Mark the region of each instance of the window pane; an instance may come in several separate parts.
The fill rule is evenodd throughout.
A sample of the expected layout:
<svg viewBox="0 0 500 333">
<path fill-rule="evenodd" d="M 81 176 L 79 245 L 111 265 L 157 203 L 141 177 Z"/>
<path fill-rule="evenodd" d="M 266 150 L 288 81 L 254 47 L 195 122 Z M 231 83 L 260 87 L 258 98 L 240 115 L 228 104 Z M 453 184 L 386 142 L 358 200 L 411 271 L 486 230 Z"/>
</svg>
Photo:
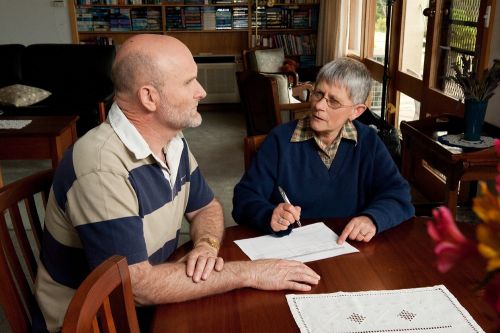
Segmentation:
<svg viewBox="0 0 500 333">
<path fill-rule="evenodd" d="M 425 42 L 427 26 L 427 17 L 422 14 L 423 10 L 429 6 L 429 0 L 413 0 L 411 1 L 406 1 L 405 6 L 404 21 L 403 25 L 404 27 L 402 44 L 403 46 L 402 52 L 401 71 L 421 79 L 423 75 L 423 67 L 425 51 Z"/>
<path fill-rule="evenodd" d="M 445 94 L 459 98 L 462 98 L 462 93 L 458 86 L 454 83 L 450 81 L 444 80 L 444 77 L 454 75 L 452 68 L 453 64 L 460 63 L 460 58 L 463 54 L 470 58 L 475 59 L 476 55 L 476 44 L 477 30 L 479 15 L 480 0 L 452 0 L 444 5 L 448 5 L 442 10 L 449 15 L 444 15 L 443 20 L 440 39 L 440 60 L 438 70 L 436 88 L 443 90 Z"/>
<path fill-rule="evenodd" d="M 349 14 L 348 37 L 348 53 L 360 56 L 361 55 L 362 21 L 362 0 L 349 0 Z"/>
<path fill-rule="evenodd" d="M 411 121 L 419 119 L 420 107 L 420 102 L 398 91 L 399 97 L 399 104 L 397 108 L 399 110 L 398 117 L 398 125 L 402 121 Z"/>
<path fill-rule="evenodd" d="M 381 108 L 382 88 L 382 84 L 376 80 L 372 80 L 372 86 L 371 95 L 372 99 L 371 103 L 370 110 L 380 116 L 381 114 Z"/>
<path fill-rule="evenodd" d="M 373 38 L 374 38 L 372 58 L 376 61 L 383 63 L 385 56 L 386 27 L 387 0 L 376 0 L 375 9 L 375 25 L 374 34 Z"/>
</svg>

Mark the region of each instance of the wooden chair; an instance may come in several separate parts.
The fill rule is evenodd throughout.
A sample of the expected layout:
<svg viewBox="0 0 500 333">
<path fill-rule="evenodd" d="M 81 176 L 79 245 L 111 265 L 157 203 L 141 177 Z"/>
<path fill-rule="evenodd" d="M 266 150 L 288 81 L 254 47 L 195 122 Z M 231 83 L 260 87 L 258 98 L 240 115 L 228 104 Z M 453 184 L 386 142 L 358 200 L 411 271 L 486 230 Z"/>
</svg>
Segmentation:
<svg viewBox="0 0 500 333">
<path fill-rule="evenodd" d="M 62 333 L 87 333 L 91 332 L 95 333 L 99 332 L 114 333 L 136 333 L 140 331 L 135 308 L 128 266 L 126 257 L 116 255 L 109 258 L 94 269 L 90 274 L 82 283 L 73 297 L 66 313 L 62 329 Z"/>
<path fill-rule="evenodd" d="M 310 107 L 310 102 L 292 103 L 280 103 L 277 80 L 254 71 L 245 71 L 236 73 L 241 102 L 245 113 L 248 136 L 266 134 L 277 125 L 282 123 L 282 113 L 289 115 L 290 120 L 300 118 Z M 312 85 L 303 85 L 303 87 L 298 87 L 294 93 L 301 94 L 302 89 L 312 91 Z"/>
<path fill-rule="evenodd" d="M 24 332 L 31 332 L 34 318 L 42 318 L 40 311 L 33 293 L 33 287 L 37 271 L 37 258 L 39 254 L 42 234 L 42 223 L 45 207 L 53 178 L 54 170 L 47 170 L 25 178 L 0 188 L 0 301 L 13 333 Z M 37 200 L 41 195 L 41 201 Z"/>
<path fill-rule="evenodd" d="M 250 165 L 252 160 L 260 146 L 266 137 L 266 135 L 257 135 L 253 136 L 248 136 L 244 138 L 244 162 L 245 170 L 247 170 L 248 169 Z"/>
</svg>

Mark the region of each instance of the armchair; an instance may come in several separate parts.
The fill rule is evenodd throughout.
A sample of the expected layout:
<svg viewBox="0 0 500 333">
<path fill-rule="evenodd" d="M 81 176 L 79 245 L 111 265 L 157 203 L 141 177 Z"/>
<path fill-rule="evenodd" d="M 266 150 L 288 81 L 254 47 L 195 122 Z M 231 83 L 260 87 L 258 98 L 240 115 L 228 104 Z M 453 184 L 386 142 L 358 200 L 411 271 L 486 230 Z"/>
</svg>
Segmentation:
<svg viewBox="0 0 500 333">
<path fill-rule="evenodd" d="M 281 104 L 285 104 L 305 102 L 309 99 L 309 94 L 305 93 L 301 94 L 300 92 L 309 92 L 309 86 L 296 89 L 304 84 L 299 82 L 299 75 L 297 71 L 293 70 L 293 66 L 289 66 L 288 61 L 294 62 L 293 60 L 285 58 L 285 56 L 283 48 L 254 48 L 252 49 L 243 50 L 243 61 L 244 69 L 261 73 L 266 76 L 271 77 L 277 80 L 279 100 Z"/>
<path fill-rule="evenodd" d="M 284 103 L 280 101 L 278 89 L 278 82 L 275 77 L 269 77 L 257 72 L 252 71 L 236 72 L 238 86 L 242 105 L 245 113 L 247 128 L 247 135 L 267 134 L 272 128 L 284 121 L 300 118 L 310 109 L 310 102 Z M 293 93 L 300 94 L 305 91 L 307 96 L 312 89 L 312 85 L 306 84 L 292 89 Z"/>
<path fill-rule="evenodd" d="M 299 80 L 298 75 L 295 71 L 283 71 L 282 68 L 285 61 L 285 56 L 283 48 L 255 48 L 253 49 L 243 50 L 243 56 L 242 54 L 244 69 L 246 70 L 250 70 L 266 74 L 277 75 L 283 75 L 292 82 L 292 86 L 296 86 Z M 288 80 L 287 85 L 288 87 Z"/>
</svg>

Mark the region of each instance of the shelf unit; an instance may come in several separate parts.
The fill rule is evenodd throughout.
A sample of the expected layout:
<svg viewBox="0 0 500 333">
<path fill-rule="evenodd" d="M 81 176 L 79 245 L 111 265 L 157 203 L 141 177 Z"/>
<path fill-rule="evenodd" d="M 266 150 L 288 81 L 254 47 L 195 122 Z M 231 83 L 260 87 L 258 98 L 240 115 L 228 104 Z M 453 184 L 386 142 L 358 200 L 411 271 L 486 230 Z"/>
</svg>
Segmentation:
<svg viewBox="0 0 500 333">
<path fill-rule="evenodd" d="M 298 57 L 305 54 L 314 55 L 317 20 L 319 9 L 319 0 L 257 1 L 222 3 L 223 1 L 205 0 L 203 4 L 189 4 L 179 0 L 175 3 L 166 1 L 154 4 L 145 4 L 152 1 L 142 0 L 142 4 L 108 4 L 114 2 L 109 0 L 96 1 L 74 0 L 69 6 L 73 43 L 110 43 L 118 45 L 133 34 L 144 33 L 154 33 L 174 36 L 185 43 L 195 55 L 241 55 L 242 50 L 258 45 L 283 46 L 287 55 Z M 231 17 L 224 28 L 220 30 L 223 19 L 217 21 L 217 17 L 223 17 L 223 12 L 230 13 Z M 263 21 L 262 26 L 255 27 L 256 14 L 259 21 Z M 117 0 L 116 3 L 127 3 L 133 1 L 127 0 Z M 302 47 L 307 41 L 312 50 Z M 172 12 L 180 13 L 177 21 Z M 237 24 L 235 17 L 240 17 Z M 239 14 L 233 17 L 234 12 Z M 199 23 L 197 18 L 199 12 Z M 300 44 L 301 48 L 296 47 Z"/>
</svg>

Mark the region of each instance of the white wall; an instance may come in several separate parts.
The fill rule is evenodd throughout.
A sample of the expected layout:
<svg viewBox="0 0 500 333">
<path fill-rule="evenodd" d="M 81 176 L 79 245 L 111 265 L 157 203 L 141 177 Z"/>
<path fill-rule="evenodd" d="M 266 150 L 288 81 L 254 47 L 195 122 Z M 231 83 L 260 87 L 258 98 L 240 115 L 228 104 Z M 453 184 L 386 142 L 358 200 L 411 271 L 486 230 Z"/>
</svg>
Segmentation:
<svg viewBox="0 0 500 333">
<path fill-rule="evenodd" d="M 17 43 L 27 45 L 38 43 L 71 43 L 71 35 L 67 3 L 74 0 L 64 0 L 64 7 L 52 7 L 53 0 L 0 0 L 0 44 Z"/>
<path fill-rule="evenodd" d="M 495 59 L 500 59 L 500 1 L 497 0 L 495 13 L 494 14 L 495 21 L 494 23 L 491 49 L 490 54 L 490 66 L 494 58 Z M 488 122 L 500 127 L 500 87 L 498 87 L 494 96 L 489 101 L 485 119 Z"/>
</svg>

